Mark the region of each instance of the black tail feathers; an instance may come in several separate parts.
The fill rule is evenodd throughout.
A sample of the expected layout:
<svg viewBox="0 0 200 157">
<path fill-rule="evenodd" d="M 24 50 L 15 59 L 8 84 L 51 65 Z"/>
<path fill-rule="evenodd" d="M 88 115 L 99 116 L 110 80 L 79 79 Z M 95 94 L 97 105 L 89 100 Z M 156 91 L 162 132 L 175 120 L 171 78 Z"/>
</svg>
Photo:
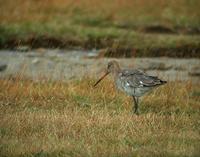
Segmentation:
<svg viewBox="0 0 200 157">
<path fill-rule="evenodd" d="M 168 82 L 166 81 L 160 80 L 161 85 L 162 84 L 166 84 Z"/>
</svg>

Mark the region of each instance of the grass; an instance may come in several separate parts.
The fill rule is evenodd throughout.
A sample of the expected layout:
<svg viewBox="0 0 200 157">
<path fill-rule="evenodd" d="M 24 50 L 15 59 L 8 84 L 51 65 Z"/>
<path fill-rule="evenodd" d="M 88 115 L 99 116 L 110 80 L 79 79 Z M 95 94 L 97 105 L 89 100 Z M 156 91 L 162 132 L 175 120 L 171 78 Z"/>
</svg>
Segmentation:
<svg viewBox="0 0 200 157">
<path fill-rule="evenodd" d="M 31 156 L 39 157 L 48 156 L 82 156 L 173 156 L 200 156 L 199 148 L 200 143 L 199 128 L 200 108 L 200 84 L 195 85 L 190 82 L 171 82 L 155 90 L 150 94 L 145 96 L 142 101 L 140 107 L 141 114 L 138 116 L 131 114 L 132 105 L 131 99 L 122 93 L 116 91 L 110 80 L 103 81 L 95 90 L 92 86 L 96 80 L 90 78 L 86 78 L 70 82 L 53 82 L 46 80 L 42 80 L 39 82 L 35 82 L 25 79 L 18 78 L 14 79 L 8 79 L 0 80 L 1 87 L 0 90 L 0 114 L 1 118 L 0 125 L 0 152 L 1 156 L 22 156 L 26 157 Z"/>
<path fill-rule="evenodd" d="M 32 1 L 25 2 L 22 0 L 16 0 L 14 4 L 12 0 L 9 0 L 5 2 L 1 2 L 1 19 L 0 17 L 2 23 L 12 23 L 28 21 L 34 21 L 45 22 L 49 21 L 70 23 L 71 22 L 75 23 L 96 26 L 101 26 L 120 25 L 120 23 L 126 24 L 129 23 L 129 26 L 145 25 L 158 24 L 178 26 L 199 26 L 200 22 L 199 17 L 200 16 L 199 7 L 200 2 L 198 0 L 194 0 L 188 1 L 178 0 L 175 2 L 172 0 L 165 1 L 155 0 L 151 2 L 144 0 L 139 1 L 135 0 L 124 0 L 126 1 L 118 0 L 113 1 L 111 0 L 96 1 L 98 0 L 91 1 L 89 0 L 82 1 L 64 0 L 55 1 L 57 0 Z"/>
<path fill-rule="evenodd" d="M 14 3 L 10 0 L 5 1 L 7 2 L 0 2 L 0 48 L 11 48 L 16 47 L 19 45 L 27 45 L 33 48 L 42 47 L 81 48 L 98 48 L 96 49 L 109 47 L 114 48 L 118 47 L 127 48 L 161 48 L 159 47 L 175 48 L 181 45 L 189 45 L 200 47 L 199 29 L 200 23 L 199 16 L 200 18 L 199 6 L 200 4 L 198 0 L 185 1 L 181 0 L 176 1 L 176 3 L 172 0 L 165 1 L 155 0 L 150 2 L 146 0 L 136 1 L 128 0 L 124 1 L 120 0 L 96 1 L 87 0 L 83 1 L 61 0 L 57 1 L 53 0 L 45 1 L 34 1 L 32 0 L 25 2 L 21 0 L 16 0 Z M 144 29 L 153 26 L 161 26 L 161 28 L 157 28 L 158 33 L 146 33 Z M 164 34 L 159 32 L 162 27 L 167 28 L 169 32 Z M 195 48 L 190 48 L 187 53 L 191 53 Z M 55 42 L 47 42 L 53 38 Z"/>
</svg>

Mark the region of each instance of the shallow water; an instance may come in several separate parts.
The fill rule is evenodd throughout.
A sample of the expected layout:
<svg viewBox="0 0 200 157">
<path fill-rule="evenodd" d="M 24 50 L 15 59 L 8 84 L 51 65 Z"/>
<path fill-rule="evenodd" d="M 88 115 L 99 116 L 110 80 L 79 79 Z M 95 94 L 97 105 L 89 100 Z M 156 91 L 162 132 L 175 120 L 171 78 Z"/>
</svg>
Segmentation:
<svg viewBox="0 0 200 157">
<path fill-rule="evenodd" d="M 65 80 L 78 79 L 84 76 L 97 77 L 102 74 L 106 65 L 109 60 L 113 60 L 113 58 L 95 58 L 98 54 L 98 50 L 87 51 L 67 50 L 63 50 L 55 49 L 56 50 L 43 49 L 31 50 L 33 51 L 24 52 L 4 50 L 0 50 L 0 77 L 14 76 L 19 74 L 24 76 L 29 77 L 35 80 L 42 78 L 46 78 L 54 80 Z M 114 59 L 118 61 L 122 67 L 128 67 L 132 68 L 141 69 L 152 75 L 159 75 L 162 79 L 167 80 L 191 80 L 194 82 L 200 81 L 200 74 L 199 70 L 200 66 L 200 59 L 191 58 L 189 59 L 172 58 L 162 57 L 157 58 L 144 58 Z"/>
</svg>

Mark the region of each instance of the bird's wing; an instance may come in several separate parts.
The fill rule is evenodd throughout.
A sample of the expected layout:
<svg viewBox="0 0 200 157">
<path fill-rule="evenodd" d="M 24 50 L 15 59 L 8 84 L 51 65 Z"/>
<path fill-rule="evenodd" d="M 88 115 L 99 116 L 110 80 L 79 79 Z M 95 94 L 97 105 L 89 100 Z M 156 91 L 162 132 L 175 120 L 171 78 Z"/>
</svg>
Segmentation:
<svg viewBox="0 0 200 157">
<path fill-rule="evenodd" d="M 166 83 L 166 82 L 159 79 L 158 77 L 154 76 L 147 75 L 147 74 L 139 70 L 123 70 L 121 76 L 121 77 L 126 85 L 132 87 L 136 88 L 137 87 L 150 87 L 160 85 L 164 83 Z"/>
</svg>

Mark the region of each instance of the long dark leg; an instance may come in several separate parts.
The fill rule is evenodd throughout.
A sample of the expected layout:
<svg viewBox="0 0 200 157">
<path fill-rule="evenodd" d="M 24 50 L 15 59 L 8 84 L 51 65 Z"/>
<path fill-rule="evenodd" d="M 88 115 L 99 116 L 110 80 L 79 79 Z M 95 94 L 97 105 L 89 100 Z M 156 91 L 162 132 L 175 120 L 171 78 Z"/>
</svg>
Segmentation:
<svg viewBox="0 0 200 157">
<path fill-rule="evenodd" d="M 139 114 L 138 109 L 139 98 L 134 96 L 132 96 L 133 98 L 134 104 L 133 108 L 133 112 L 138 115 Z"/>
</svg>

